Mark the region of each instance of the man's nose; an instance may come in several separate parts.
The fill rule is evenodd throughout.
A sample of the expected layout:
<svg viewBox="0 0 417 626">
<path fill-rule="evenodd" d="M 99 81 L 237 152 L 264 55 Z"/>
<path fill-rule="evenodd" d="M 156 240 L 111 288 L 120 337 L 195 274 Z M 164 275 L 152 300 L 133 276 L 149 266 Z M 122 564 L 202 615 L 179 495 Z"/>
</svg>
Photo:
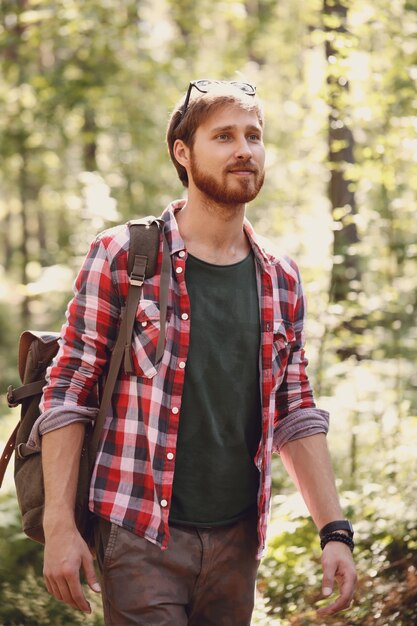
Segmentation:
<svg viewBox="0 0 417 626">
<path fill-rule="evenodd" d="M 238 146 L 237 146 L 235 154 L 236 158 L 243 159 L 247 159 L 252 157 L 252 151 L 251 147 L 246 138 L 242 138 L 239 142 Z"/>
</svg>

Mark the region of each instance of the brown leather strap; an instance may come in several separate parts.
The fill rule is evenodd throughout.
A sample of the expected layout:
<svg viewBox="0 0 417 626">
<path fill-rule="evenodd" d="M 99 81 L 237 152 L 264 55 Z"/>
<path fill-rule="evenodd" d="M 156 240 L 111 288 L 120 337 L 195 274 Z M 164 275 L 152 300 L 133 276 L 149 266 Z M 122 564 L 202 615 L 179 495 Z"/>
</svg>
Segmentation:
<svg viewBox="0 0 417 626">
<path fill-rule="evenodd" d="M 135 220 L 130 220 L 128 223 L 130 235 L 130 244 L 128 258 L 128 275 L 130 276 L 132 272 L 134 264 L 134 258 L 137 253 L 147 257 L 148 261 L 146 271 L 145 278 L 151 278 L 156 274 L 158 262 L 159 252 L 160 234 L 164 225 L 163 221 L 152 216 Z"/>
<path fill-rule="evenodd" d="M 149 218 L 145 220 L 138 220 L 129 222 L 131 237 L 131 247 L 128 260 L 129 282 L 133 286 L 142 284 L 145 279 L 153 276 L 156 272 L 159 247 L 159 232 L 162 231 L 162 261 L 160 279 L 159 301 L 160 317 L 160 328 L 155 356 L 155 366 L 160 362 L 164 354 L 166 325 L 171 268 L 169 248 L 164 229 L 164 222 L 155 218 Z M 134 370 L 131 355 L 131 336 L 127 336 L 124 354 L 124 372 L 134 376 Z M 128 328 L 133 327 L 136 312 L 137 304 L 133 305 L 133 299 L 138 302 L 133 292 L 131 298 L 128 293 L 126 308 L 128 319 Z M 140 251 L 141 255 L 133 254 L 132 246 Z M 155 228 L 153 234 L 147 232 L 151 227 Z"/>
<path fill-rule="evenodd" d="M 9 438 L 8 442 L 7 442 L 0 459 L 0 488 L 1 488 L 6 470 L 10 459 L 13 453 L 15 446 L 17 435 L 18 430 L 20 423 L 18 423 Z"/>
<path fill-rule="evenodd" d="M 26 398 L 42 393 L 42 390 L 45 385 L 45 379 L 40 380 L 25 384 L 17 388 L 13 388 L 12 386 L 9 386 L 7 394 L 7 400 L 9 407 L 15 407 L 19 404 Z"/>
<path fill-rule="evenodd" d="M 130 366 L 130 349 L 132 337 L 133 327 L 136 317 L 136 311 L 140 300 L 144 278 L 147 276 L 146 270 L 148 265 L 148 256 L 135 254 L 133 267 L 130 274 L 129 287 L 126 305 L 121 321 L 120 327 L 117 339 L 112 352 L 109 367 L 98 414 L 95 423 L 90 446 L 90 458 L 93 465 L 98 448 L 98 445 L 113 392 L 123 357 L 125 355 L 125 366 L 128 359 Z M 154 256 L 157 255 L 159 240 L 159 235 L 157 240 L 154 239 Z M 142 232 L 142 238 L 139 237 L 139 241 L 150 241 L 150 237 L 144 237 Z M 130 245 L 138 246 L 138 240 L 136 237 Z M 128 345 L 129 359 L 126 358 L 127 347 Z M 158 224 L 160 228 L 160 222 L 155 220 Z M 145 228 L 145 232 L 149 229 Z"/>
<path fill-rule="evenodd" d="M 135 255 L 133 268 L 129 278 L 129 289 L 126 302 L 125 314 L 126 320 L 126 331 L 131 330 L 125 334 L 124 357 L 124 371 L 129 374 L 134 374 L 133 364 L 131 357 L 131 352 L 132 334 L 136 313 L 137 307 L 139 303 L 142 286 L 145 279 L 146 269 L 148 260 L 147 256 L 139 255 Z"/>
<path fill-rule="evenodd" d="M 160 329 L 156 351 L 155 361 L 155 365 L 159 363 L 163 357 L 165 346 L 165 331 L 169 292 L 169 287 L 171 272 L 171 266 L 169 249 L 165 234 L 163 231 L 163 254 L 160 281 L 160 300 L 159 304 L 160 308 Z"/>
<path fill-rule="evenodd" d="M 92 436 L 90 449 L 92 453 L 90 457 L 92 464 L 94 463 L 99 441 L 115 385 L 120 368 L 123 356 L 125 352 L 126 338 L 131 338 L 135 316 L 131 317 L 127 315 L 127 307 L 122 318 L 118 336 L 111 357 L 109 367 L 98 414 L 96 419 Z M 138 305 L 141 294 L 142 286 L 129 286 L 129 293 L 133 292 L 130 300 L 131 304 L 135 311 Z"/>
</svg>

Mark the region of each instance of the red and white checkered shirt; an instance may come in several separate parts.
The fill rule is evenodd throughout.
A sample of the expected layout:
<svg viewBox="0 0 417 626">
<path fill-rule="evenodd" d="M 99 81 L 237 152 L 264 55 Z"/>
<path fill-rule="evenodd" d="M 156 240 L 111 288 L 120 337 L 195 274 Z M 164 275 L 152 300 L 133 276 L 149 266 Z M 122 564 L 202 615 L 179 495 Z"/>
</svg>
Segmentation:
<svg viewBox="0 0 417 626">
<path fill-rule="evenodd" d="M 174 473 L 177 436 L 190 336 L 191 313 L 185 278 L 187 251 L 178 229 L 174 213 L 183 206 L 184 201 L 175 201 L 163 213 L 172 266 L 168 307 L 165 350 L 161 363 L 155 368 L 154 359 L 159 330 L 159 273 L 144 282 L 142 298 L 137 310 L 132 347 L 132 355 L 136 376 L 126 375 L 121 369 L 103 432 L 90 488 L 90 507 L 93 512 L 165 548 L 169 540 L 169 514 Z M 306 372 L 307 361 L 304 353 L 303 326 L 305 303 L 297 267 L 291 259 L 275 256 L 266 245 L 260 243 L 249 222 L 245 219 L 244 228 L 255 257 L 261 328 L 260 363 L 260 383 L 262 407 L 262 437 L 254 461 L 260 472 L 258 511 L 259 558 L 264 549 L 271 494 L 271 454 L 289 440 L 327 431 L 329 414 L 316 408 Z M 126 224 L 101 233 L 93 242 L 75 283 L 75 294 L 68 307 L 66 323 L 62 329 L 59 353 L 49 370 L 41 406 L 42 413 L 29 439 L 29 445 L 39 446 L 39 436 L 75 421 L 94 419 L 98 410 L 87 406 L 89 392 L 109 359 L 109 353 L 116 339 L 119 321 L 128 291 L 127 258 L 129 246 L 129 232 Z"/>
</svg>

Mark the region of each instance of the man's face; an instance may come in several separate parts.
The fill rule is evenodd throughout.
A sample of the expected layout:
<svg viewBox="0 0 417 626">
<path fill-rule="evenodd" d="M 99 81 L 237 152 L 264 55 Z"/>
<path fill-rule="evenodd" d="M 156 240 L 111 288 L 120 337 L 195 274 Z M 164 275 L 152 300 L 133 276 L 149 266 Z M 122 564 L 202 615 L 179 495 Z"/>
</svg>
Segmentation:
<svg viewBox="0 0 417 626">
<path fill-rule="evenodd" d="M 255 112 L 246 111 L 234 105 L 226 105 L 209 116 L 205 122 L 198 127 L 190 153 L 189 186 L 194 185 L 198 190 L 217 203 L 229 205 L 239 205 L 251 201 L 256 197 L 264 182 L 264 171 L 265 151 L 262 136 L 262 128 Z"/>
</svg>

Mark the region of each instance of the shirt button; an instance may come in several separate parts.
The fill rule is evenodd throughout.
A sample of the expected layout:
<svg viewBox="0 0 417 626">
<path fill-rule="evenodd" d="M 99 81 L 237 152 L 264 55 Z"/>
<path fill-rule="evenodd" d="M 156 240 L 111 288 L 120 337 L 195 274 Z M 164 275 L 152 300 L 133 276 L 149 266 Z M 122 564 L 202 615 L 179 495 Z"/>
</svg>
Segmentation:
<svg viewBox="0 0 417 626">
<path fill-rule="evenodd" d="M 188 320 L 188 316 L 189 317 L 187 313 L 183 313 L 181 316 L 182 320 Z"/>
<path fill-rule="evenodd" d="M 161 500 L 160 505 L 161 503 L 161 507 L 166 508 L 168 504 L 167 500 L 166 499 L 162 499 L 164 500 Z"/>
<path fill-rule="evenodd" d="M 172 413 L 174 414 L 178 414 L 179 412 L 179 408 L 177 407 L 173 407 L 172 409 Z"/>
<path fill-rule="evenodd" d="M 167 459 L 169 460 L 173 460 L 174 456 L 175 455 L 171 452 L 167 453 Z"/>
<path fill-rule="evenodd" d="M 186 367 L 186 363 L 183 361 L 182 360 L 179 364 L 179 368 L 182 369 L 184 369 Z"/>
<path fill-rule="evenodd" d="M 176 269 L 176 273 L 178 274 L 182 273 L 183 269 L 182 267 L 177 267 Z"/>
<path fill-rule="evenodd" d="M 141 324 L 142 327 L 146 327 L 147 325 L 147 321 L 143 321 Z"/>
<path fill-rule="evenodd" d="M 184 258 L 186 253 L 184 252 L 186 251 L 182 250 L 179 252 L 179 257 Z"/>
</svg>

